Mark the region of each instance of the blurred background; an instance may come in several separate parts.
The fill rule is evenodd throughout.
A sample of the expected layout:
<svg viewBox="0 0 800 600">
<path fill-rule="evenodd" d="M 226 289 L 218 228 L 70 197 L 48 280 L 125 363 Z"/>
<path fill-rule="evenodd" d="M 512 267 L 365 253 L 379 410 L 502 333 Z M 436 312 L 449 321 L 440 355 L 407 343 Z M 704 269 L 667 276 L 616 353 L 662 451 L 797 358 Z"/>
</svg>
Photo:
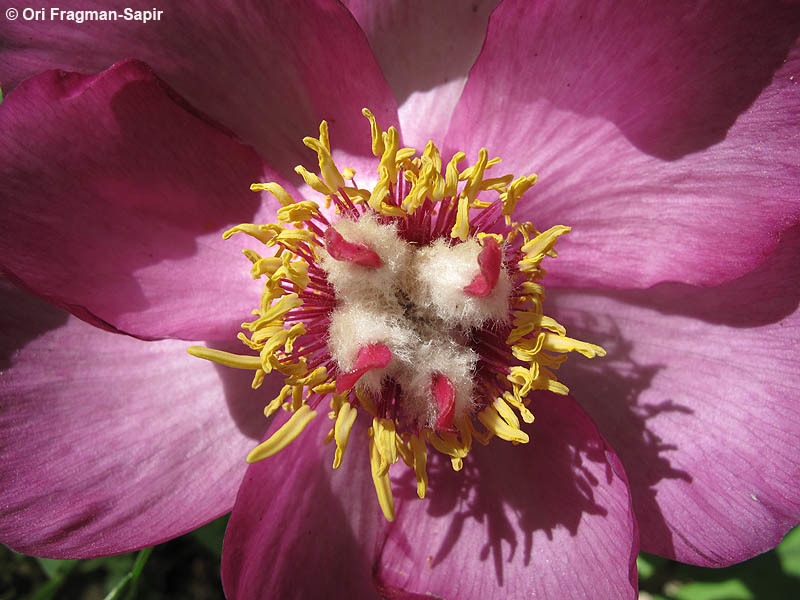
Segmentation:
<svg viewBox="0 0 800 600">
<path fill-rule="evenodd" d="M 225 516 L 193 532 L 164 544 L 139 552 L 97 559 L 62 561 L 29 557 L 0 546 L 0 600 L 37 600 L 60 599 L 90 600 L 175 599 L 210 600 L 223 599 L 219 568 L 223 535 L 229 517 Z M 646 554 L 641 554 L 637 561 L 640 575 L 640 600 L 790 600 L 800 597 L 800 526 L 789 533 L 778 548 L 744 563 L 724 569 L 711 569 L 689 566 Z"/>
</svg>

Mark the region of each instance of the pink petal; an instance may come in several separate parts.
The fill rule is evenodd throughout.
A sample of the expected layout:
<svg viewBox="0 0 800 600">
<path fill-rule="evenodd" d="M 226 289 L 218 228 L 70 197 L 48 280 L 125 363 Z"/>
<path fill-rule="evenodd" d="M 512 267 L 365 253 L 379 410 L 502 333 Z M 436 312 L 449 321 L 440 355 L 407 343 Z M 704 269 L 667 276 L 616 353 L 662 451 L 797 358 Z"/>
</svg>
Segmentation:
<svg viewBox="0 0 800 600">
<path fill-rule="evenodd" d="M 333 449 L 321 443 L 332 423 L 323 414 L 317 416 L 299 438 L 278 454 L 249 467 L 241 486 L 225 536 L 222 561 L 222 578 L 226 596 L 230 600 L 254 600 L 272 598 L 378 598 L 372 579 L 371 564 L 379 549 L 380 532 L 385 527 L 370 476 L 366 429 L 361 422 L 370 420 L 362 413 L 351 431 L 350 444 L 338 471 L 332 471 Z"/>
<path fill-rule="evenodd" d="M 800 227 L 783 239 L 778 252 L 753 273 L 710 290 L 669 283 L 646 291 L 609 294 L 563 293 L 548 295 L 556 315 L 572 335 L 603 344 L 609 356 L 597 361 L 568 360 L 561 375 L 618 452 L 630 478 L 643 549 L 687 562 L 718 567 L 744 560 L 777 545 L 788 530 L 800 521 L 800 459 L 796 453 L 800 438 L 798 347 L 800 343 L 800 276 Z"/>
<path fill-rule="evenodd" d="M 18 552 L 59 558 L 95 556 L 123 552 L 159 543 L 195 528 L 230 509 L 246 465 L 244 456 L 263 432 L 263 416 L 254 396 L 271 397 L 268 381 L 258 393 L 249 389 L 250 374 L 221 368 L 189 356 L 182 341 L 143 342 L 130 337 L 103 332 L 3 283 L 0 289 L 0 443 L 3 459 L 0 463 L 0 540 Z"/>
<path fill-rule="evenodd" d="M 494 439 L 487 448 L 473 448 L 474 461 L 466 461 L 462 472 L 453 472 L 448 460 L 434 460 L 429 470 L 430 487 L 428 500 L 416 499 L 416 484 L 406 477 L 399 493 L 398 516 L 381 551 L 375 577 L 387 592 L 403 591 L 449 598 L 529 598 L 535 594 L 544 598 L 636 598 L 636 559 L 638 540 L 627 481 L 620 462 L 576 403 L 570 399 L 547 394 L 530 407 L 536 415 L 530 444 L 516 446 Z"/>
<path fill-rule="evenodd" d="M 365 428 L 357 422 L 340 472 L 329 470 L 333 452 L 318 445 L 331 422 L 318 418 L 303 435 L 312 438 L 295 442 L 282 454 L 250 467 L 241 488 L 227 532 L 223 554 L 223 580 L 228 598 L 324 597 L 335 598 L 529 598 L 534 589 L 544 597 L 595 598 L 636 598 L 637 535 L 626 479 L 620 463 L 579 407 L 569 398 L 543 398 L 537 405 L 532 444 L 515 447 L 495 440 L 488 448 L 477 448 L 460 473 L 453 472 L 448 461 L 431 457 L 429 498 L 423 501 L 416 498 L 416 485 L 406 467 L 396 467 L 395 494 L 399 511 L 392 525 L 382 519 L 370 478 Z"/>
<path fill-rule="evenodd" d="M 30 21 L 0 21 L 0 36 L 4 41 L 0 54 L 0 81 L 6 94 L 23 79 L 44 70 L 55 68 L 95 73 L 128 56 L 148 62 L 158 74 L 190 102 L 237 133 L 239 137 L 255 147 L 282 174 L 292 174 L 292 168 L 300 162 L 315 166 L 314 156 L 299 143 L 302 138 L 314 132 L 323 118 L 331 121 L 331 138 L 344 155 L 369 156 L 369 127 L 359 111 L 368 105 L 382 123 L 397 122 L 395 102 L 360 28 L 342 5 L 330 0 L 297 0 L 289 7 L 279 2 L 214 2 L 165 0 L 156 7 L 164 12 L 160 19 L 144 23 L 120 20 L 77 23 L 64 20 Z M 57 6 L 65 10 L 117 10 L 121 15 L 124 8 L 151 9 L 156 5 L 118 0 L 64 1 Z"/>
<path fill-rule="evenodd" d="M 275 200 L 262 207 L 259 195 L 249 190 L 251 182 L 276 179 L 252 150 L 211 125 L 173 93 L 144 64 L 129 60 L 93 77 L 52 71 L 25 82 L 0 104 L 0 194 L 4 208 L 0 220 L 4 234 L 0 239 L 0 263 L 34 292 L 84 318 L 102 321 L 142 338 L 226 339 L 233 337 L 259 299 L 259 284 L 249 276 L 249 263 L 240 253 L 245 241 L 222 241 L 221 232 L 237 223 L 274 219 Z"/>
<path fill-rule="evenodd" d="M 429 139 L 439 142 L 444 137 L 454 109 L 466 81 L 468 71 L 477 57 L 484 39 L 489 15 L 500 0 L 476 0 L 472 2 L 450 2 L 446 0 L 408 0 L 384 2 L 375 2 L 371 0 L 343 0 L 365 33 L 377 60 L 400 106 L 398 112 L 404 143 L 422 150 Z"/>
<path fill-rule="evenodd" d="M 800 65 L 800 51 L 795 44 L 800 15 L 791 5 L 776 3 L 698 4 L 688 1 L 671 3 L 603 2 L 504 2 L 493 14 L 484 48 L 470 75 L 447 136 L 449 149 L 463 148 L 474 156 L 481 145 L 505 159 L 500 168 L 519 174 L 537 172 L 541 179 L 520 204 L 517 214 L 532 218 L 540 230 L 562 223 L 574 228 L 559 246 L 560 259 L 548 265 L 552 284 L 585 287 L 642 287 L 666 280 L 710 285 L 737 277 L 755 267 L 774 249 L 781 232 L 800 220 L 800 106 L 795 79 Z"/>
</svg>

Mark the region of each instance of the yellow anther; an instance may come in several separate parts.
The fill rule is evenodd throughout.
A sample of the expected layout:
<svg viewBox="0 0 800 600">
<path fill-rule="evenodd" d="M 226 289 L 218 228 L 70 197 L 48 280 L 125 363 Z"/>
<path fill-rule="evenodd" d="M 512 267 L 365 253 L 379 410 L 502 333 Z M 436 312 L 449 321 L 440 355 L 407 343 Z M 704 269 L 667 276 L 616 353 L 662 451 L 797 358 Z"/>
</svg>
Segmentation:
<svg viewBox="0 0 800 600">
<path fill-rule="evenodd" d="M 321 194 L 332 195 L 337 192 L 333 189 L 332 189 L 317 175 L 308 171 L 305 167 L 299 165 L 295 167 L 295 171 L 299 174 L 310 187 Z"/>
<path fill-rule="evenodd" d="M 519 359 L 529 362 L 534 361 L 536 356 L 542 350 L 544 342 L 544 332 L 539 332 L 535 338 L 518 338 L 514 333 L 518 331 L 524 332 L 524 336 L 537 326 L 531 324 L 512 330 L 507 343 L 514 343 L 509 340 L 516 338 L 515 343 L 512 347 L 512 352 L 525 357 Z"/>
<path fill-rule="evenodd" d="M 323 366 L 320 366 L 304 377 L 300 378 L 291 378 L 291 384 L 312 388 L 326 381 L 328 377 L 327 367 Z"/>
<path fill-rule="evenodd" d="M 295 202 L 294 201 L 290 194 L 280 185 L 274 182 L 270 182 L 266 183 L 257 183 L 251 184 L 250 189 L 253 191 L 267 191 L 273 195 L 283 206 L 287 206 Z"/>
<path fill-rule="evenodd" d="M 529 368 L 517 366 L 512 366 L 507 377 L 508 381 L 520 387 L 520 393 L 521 397 L 525 397 L 530 390 L 534 379 Z"/>
<path fill-rule="evenodd" d="M 538 264 L 546 254 L 550 252 L 558 237 L 571 231 L 571 227 L 560 226 L 554 226 L 542 233 L 523 245 L 521 249 L 526 255 L 528 261 Z"/>
<path fill-rule="evenodd" d="M 254 463 L 269 457 L 280 451 L 300 435 L 307 425 L 315 418 L 317 413 L 311 409 L 308 405 L 303 405 L 292 415 L 288 421 L 275 432 L 272 436 L 252 450 L 248 455 L 246 459 L 248 463 Z"/>
<path fill-rule="evenodd" d="M 373 189 L 373 190 L 368 201 L 370 207 L 376 211 L 380 211 L 382 205 L 385 198 L 389 193 L 390 189 L 390 183 L 388 174 L 384 173 L 379 180 Z"/>
<path fill-rule="evenodd" d="M 368 108 L 362 108 L 362 114 L 369 120 L 370 124 L 372 143 L 372 152 L 374 156 L 379 157 L 384 153 L 385 148 L 383 138 L 383 133 L 380 128 L 374 115 Z"/>
<path fill-rule="evenodd" d="M 487 238 L 492 238 L 501 248 L 505 243 L 505 239 L 502 235 L 489 233 L 480 232 L 476 234 L 476 238 L 483 247 Z"/>
<path fill-rule="evenodd" d="M 243 253 L 253 262 L 253 266 L 251 272 L 253 279 L 257 279 L 265 274 L 269 278 L 282 266 L 282 260 L 278 257 L 266 257 L 262 258 L 252 251 L 245 252 L 243 249 Z"/>
<path fill-rule="evenodd" d="M 369 444 L 371 472 L 379 503 L 385 518 L 390 522 L 394 520 L 395 514 L 395 510 L 388 470 L 382 470 L 383 458 L 378 449 L 373 434 L 373 430 L 370 428 L 370 439 Z"/>
<path fill-rule="evenodd" d="M 459 179 L 459 172 L 457 167 L 458 163 L 462 161 L 466 158 L 466 154 L 463 152 L 457 152 L 451 159 L 447 165 L 445 178 L 446 180 L 444 192 L 444 197 L 450 197 L 456 195 Z"/>
<path fill-rule="evenodd" d="M 261 362 L 259 356 L 254 356 L 240 355 L 208 348 L 201 346 L 191 346 L 186 350 L 193 356 L 207 360 L 230 367 L 241 369 L 261 369 Z"/>
<path fill-rule="evenodd" d="M 487 166 L 488 158 L 488 154 L 485 148 L 481 148 L 479 152 L 479 156 L 478 160 L 474 166 L 461 173 L 460 178 L 467 177 L 467 181 L 461 195 L 469 199 L 469 203 L 472 204 L 478 192 L 480 191 L 484 172 Z"/>
<path fill-rule="evenodd" d="M 530 424 L 534 422 L 534 416 L 523 402 L 514 397 L 514 395 L 506 391 L 503 395 L 503 399 L 508 403 L 515 407 L 519 412 L 522 417 L 523 421 Z"/>
<path fill-rule="evenodd" d="M 413 456 L 413 466 L 417 482 L 417 493 L 420 499 L 425 498 L 428 482 L 428 478 L 426 469 L 427 457 L 427 448 L 424 440 L 415 434 L 410 437 L 409 443 Z"/>
<path fill-rule="evenodd" d="M 272 239 L 275 235 L 273 231 L 263 225 L 247 224 L 240 224 L 224 232 L 222 237 L 225 240 L 229 239 L 234 233 L 244 233 L 260 241 L 265 244 Z"/>
<path fill-rule="evenodd" d="M 251 383 L 251 389 L 258 389 L 262 384 L 264 380 L 265 376 L 265 372 L 262 370 L 256 370 L 253 379 Z"/>
<path fill-rule="evenodd" d="M 440 452 L 455 458 L 463 458 L 468 454 L 468 450 L 454 435 L 445 432 L 439 437 L 436 433 L 429 429 L 425 429 L 424 434 L 427 440 Z"/>
<path fill-rule="evenodd" d="M 296 249 L 300 243 L 307 243 L 313 241 L 315 237 L 314 233 L 305 229 L 289 228 L 285 228 L 275 239 L 275 241 L 280 242 L 292 249 Z"/>
<path fill-rule="evenodd" d="M 320 138 L 307 137 L 303 139 L 305 145 L 316 152 L 318 156 L 318 161 L 322 178 L 330 189 L 335 193 L 339 188 L 344 186 L 344 178 L 337 168 L 331 155 L 329 140 L 328 125 L 326 121 L 322 121 L 320 125 Z"/>
<path fill-rule="evenodd" d="M 289 330 L 281 329 L 272 335 L 265 343 L 260 353 L 262 363 L 262 367 L 266 372 L 270 372 L 272 368 L 271 364 L 269 361 L 275 351 L 282 347 L 288 341 L 289 335 Z"/>
<path fill-rule="evenodd" d="M 347 186 L 343 188 L 349 199 L 355 203 L 359 203 L 363 204 L 368 202 L 371 196 L 371 192 L 363 189 Z"/>
<path fill-rule="evenodd" d="M 335 423 L 334 430 L 334 436 L 337 446 L 333 464 L 333 468 L 336 469 L 340 466 L 343 456 L 348 444 L 350 432 L 357 416 L 357 410 L 348 402 L 344 402 L 338 412 Z"/>
<path fill-rule="evenodd" d="M 254 331 L 262 326 L 270 324 L 273 321 L 283 316 L 289 311 L 302 305 L 303 301 L 299 299 L 298 294 L 292 293 L 284 296 L 269 307 L 259 319 L 249 323 L 242 323 L 242 328 Z"/>
<path fill-rule="evenodd" d="M 510 426 L 519 430 L 520 422 L 516 415 L 502 397 L 496 397 L 493 403 L 493 406 L 498 413 L 508 424 Z"/>
<path fill-rule="evenodd" d="M 456 220 L 451 232 L 451 238 L 457 238 L 465 242 L 469 234 L 469 202 L 468 198 L 462 195 L 458 201 L 458 206 Z"/>
<path fill-rule="evenodd" d="M 403 438 L 399 433 L 396 433 L 396 437 L 395 446 L 397 450 L 399 456 L 408 467 L 413 467 L 413 454 Z"/>
<path fill-rule="evenodd" d="M 302 201 L 289 206 L 283 207 L 277 211 L 278 220 L 283 223 L 307 221 L 315 217 L 319 216 L 319 205 L 313 201 Z"/>
<path fill-rule="evenodd" d="M 397 150 L 395 162 L 399 164 L 406 162 L 410 158 L 416 154 L 416 148 L 405 147 Z"/>
<path fill-rule="evenodd" d="M 382 460 L 382 466 L 383 472 L 388 472 L 388 468 L 398 460 L 398 455 L 396 445 L 396 432 L 393 420 L 385 418 L 380 419 L 376 417 L 373 420 L 374 439 Z"/>
<path fill-rule="evenodd" d="M 265 408 L 264 412 L 266 417 L 268 418 L 278 410 L 287 400 L 293 389 L 293 386 L 288 385 L 284 385 L 281 390 L 278 396 L 271 401 Z"/>
<path fill-rule="evenodd" d="M 512 182 L 513 175 L 505 175 L 500 177 L 484 179 L 481 183 L 480 186 L 480 190 L 503 191 Z"/>
<path fill-rule="evenodd" d="M 506 218 L 506 223 L 510 222 L 510 216 L 513 212 L 520 198 L 526 192 L 538 181 L 538 175 L 532 174 L 526 177 L 519 177 L 511 183 L 507 191 L 501 194 L 500 199 L 503 205 L 502 213 Z"/>
<path fill-rule="evenodd" d="M 528 435 L 517 427 L 513 427 L 506 422 L 492 405 L 488 405 L 483 410 L 478 413 L 478 418 L 487 429 L 502 439 L 516 443 L 527 443 L 529 439 Z"/>
<path fill-rule="evenodd" d="M 329 394 L 333 394 L 335 391 L 335 386 L 336 386 L 335 382 L 329 382 L 317 385 L 312 388 L 312 392 L 322 395 Z"/>
<path fill-rule="evenodd" d="M 383 134 L 383 140 L 385 148 L 378 167 L 378 174 L 383 178 L 384 172 L 389 182 L 394 183 L 397 179 L 397 175 L 396 162 L 399 143 L 399 135 L 395 127 L 391 126 L 386 133 Z"/>
<path fill-rule="evenodd" d="M 593 358 L 596 356 L 605 356 L 606 352 L 602 347 L 568 337 L 551 333 L 546 333 L 544 339 L 543 347 L 545 350 L 562 353 L 576 351 L 588 358 Z"/>
<path fill-rule="evenodd" d="M 473 178 L 480 169 L 481 175 L 478 180 L 481 180 L 484 172 L 493 166 L 500 163 L 501 159 L 498 157 L 484 161 L 480 160 L 480 151 L 479 154 L 479 161 L 475 164 L 465 169 L 459 174 L 459 178 L 461 181 Z"/>
</svg>

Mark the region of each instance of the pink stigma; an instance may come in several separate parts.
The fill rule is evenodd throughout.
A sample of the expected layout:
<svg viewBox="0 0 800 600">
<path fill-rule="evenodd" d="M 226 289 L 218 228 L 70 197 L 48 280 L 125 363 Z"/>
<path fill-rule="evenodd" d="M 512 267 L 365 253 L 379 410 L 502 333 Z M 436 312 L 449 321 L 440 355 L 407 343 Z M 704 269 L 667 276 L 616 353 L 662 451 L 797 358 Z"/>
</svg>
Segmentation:
<svg viewBox="0 0 800 600">
<path fill-rule="evenodd" d="M 466 294 L 480 297 L 484 297 L 491 293 L 498 281 L 502 262 L 502 253 L 496 241 L 490 237 L 485 238 L 484 245 L 478 257 L 478 262 L 480 271 L 468 286 L 464 287 L 463 290 Z"/>
<path fill-rule="evenodd" d="M 367 372 L 373 369 L 378 369 L 386 367 L 392 359 L 392 354 L 389 348 L 383 344 L 370 344 L 360 348 L 357 357 L 354 367 L 351 371 L 339 375 L 336 379 L 336 392 L 340 394 L 347 390 L 351 389 L 362 376 Z"/>
<path fill-rule="evenodd" d="M 362 244 L 349 242 L 342 237 L 334 228 L 329 227 L 324 234 L 326 248 L 329 254 L 336 260 L 350 262 L 363 266 L 376 268 L 382 266 L 382 262 L 378 254 L 373 250 Z"/>
<path fill-rule="evenodd" d="M 436 373 L 433 377 L 433 394 L 435 398 L 440 412 L 434 425 L 437 430 L 448 430 L 452 429 L 455 411 L 455 389 L 450 379 L 443 375 Z"/>
</svg>

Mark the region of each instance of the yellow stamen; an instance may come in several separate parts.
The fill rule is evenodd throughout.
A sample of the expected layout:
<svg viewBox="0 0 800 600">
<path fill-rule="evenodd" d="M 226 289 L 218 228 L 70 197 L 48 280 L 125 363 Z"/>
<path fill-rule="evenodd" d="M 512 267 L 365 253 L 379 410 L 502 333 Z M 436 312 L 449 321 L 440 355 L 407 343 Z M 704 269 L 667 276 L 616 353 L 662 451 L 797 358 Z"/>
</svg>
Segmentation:
<svg viewBox="0 0 800 600">
<path fill-rule="evenodd" d="M 410 435 L 410 445 L 413 456 L 413 466 L 417 482 L 417 493 L 420 499 L 424 499 L 427 491 L 428 479 L 426 468 L 427 456 L 427 448 L 425 443 L 419 435 Z"/>
<path fill-rule="evenodd" d="M 370 428 L 370 435 L 369 446 L 370 454 L 371 472 L 379 503 L 383 513 L 387 521 L 393 521 L 395 516 L 395 510 L 394 503 L 388 471 L 383 469 L 383 458 L 379 451 L 373 436 L 373 430 Z"/>
<path fill-rule="evenodd" d="M 551 333 L 545 333 L 544 338 L 543 349 L 560 353 L 576 351 L 588 358 L 593 358 L 596 356 L 605 356 L 606 352 L 602 347 L 568 337 Z"/>
<path fill-rule="evenodd" d="M 478 413 L 478 418 L 485 427 L 500 438 L 515 443 L 527 443 L 529 439 L 528 435 L 517 427 L 511 425 L 501 417 L 497 411 L 492 405 L 488 405 L 483 410 Z"/>
<path fill-rule="evenodd" d="M 261 250 L 244 249 L 253 279 L 265 279 L 260 303 L 237 337 L 254 355 L 244 356 L 197 346 L 189 348 L 190 354 L 228 366 L 253 370 L 252 388 L 261 386 L 267 373 L 278 371 L 286 383 L 263 411 L 268 418 L 281 409 L 292 413 L 287 422 L 248 455 L 248 463 L 271 456 L 296 439 L 316 415 L 315 408 L 329 394 L 331 427 L 324 442 L 335 442 L 333 469 L 340 468 L 360 407 L 373 418 L 369 433 L 370 466 L 379 504 L 387 520 L 394 520 L 395 509 L 389 476 L 390 467 L 401 459 L 414 472 L 419 498 L 427 496 L 427 443 L 449 458 L 454 471 L 462 469 L 475 441 L 486 446 L 494 436 L 518 445 L 530 441 L 521 424 L 534 422 L 529 392 L 541 389 L 565 395 L 569 390 L 553 374 L 572 351 L 590 358 L 606 354 L 602 347 L 567 337 L 565 327 L 543 313 L 542 260 L 556 256 L 555 241 L 571 229 L 558 225 L 540 233 L 530 222 L 512 223 L 511 216 L 522 196 L 538 181 L 536 174 L 515 178 L 508 174 L 486 177 L 488 170 L 501 161 L 482 148 L 474 165 L 458 171 L 466 153 L 456 152 L 444 168 L 439 148 L 430 140 L 419 157 L 414 148 L 402 148 L 396 127 L 381 130 L 372 111 L 362 110 L 370 125 L 372 152 L 378 158 L 377 183 L 371 190 L 357 187 L 353 168 L 338 169 L 332 156 L 327 122 L 320 123 L 319 138 L 307 137 L 302 142 L 317 154 L 319 173 L 297 166 L 296 171 L 310 188 L 321 195 L 327 209 L 343 193 L 372 224 L 358 231 L 369 237 L 368 227 L 379 227 L 413 257 L 422 247 L 446 241 L 451 249 L 474 238 L 485 250 L 490 237 L 502 252 L 501 275 L 505 280 L 497 321 L 512 326 L 505 340 L 498 336 L 494 321 L 457 323 L 463 330 L 450 341 L 480 355 L 470 332 L 476 327 L 496 337 L 486 345 L 511 356 L 507 371 L 474 376 L 472 381 L 454 381 L 456 412 L 437 415 L 422 404 L 435 399 L 415 391 L 417 371 L 431 368 L 416 359 L 398 358 L 384 380 L 398 383 L 387 408 L 386 386 L 379 390 L 365 377 L 344 393 L 336 393 L 336 377 L 343 372 L 332 323 L 358 289 L 344 291 L 334 269 L 328 269 L 325 231 L 331 215 L 321 209 L 322 201 L 296 200 L 278 183 L 253 183 L 250 189 L 271 193 L 281 204 L 275 224 L 239 224 L 223 233 L 225 239 L 242 232 L 259 242 Z M 409 306 L 387 314 L 402 326 L 406 319 L 421 319 L 413 327 L 444 320 L 443 316 L 426 314 L 428 308 L 414 297 L 415 287 L 409 283 L 418 273 L 404 264 L 398 267 L 399 291 Z M 499 233 L 482 231 L 492 215 L 481 212 L 499 202 L 506 225 Z M 430 226 L 431 237 L 416 234 L 417 228 Z M 474 391 L 466 405 L 462 397 L 464 387 Z M 350 215 L 341 215 L 355 227 L 360 222 Z M 436 335 L 448 336 L 446 325 Z M 364 319 L 372 319 L 370 305 Z M 418 356 L 413 348 L 405 354 Z M 357 235 L 351 241 L 362 244 Z"/>
<path fill-rule="evenodd" d="M 317 152 L 320 172 L 325 183 L 331 191 L 329 193 L 336 194 L 339 188 L 345 185 L 344 178 L 337 168 L 331 156 L 329 142 L 328 125 L 326 121 L 322 121 L 320 125 L 320 138 L 307 137 L 303 139 L 304 144 L 311 149 Z"/>
<path fill-rule="evenodd" d="M 294 201 L 290 194 L 280 185 L 274 182 L 270 182 L 266 183 L 255 183 L 251 184 L 250 189 L 253 191 L 267 191 L 277 198 L 283 206 L 288 206 L 294 203 Z"/>
<path fill-rule="evenodd" d="M 229 367 L 252 370 L 261 368 L 261 363 L 260 358 L 256 356 L 240 355 L 199 346 L 192 346 L 186 349 L 193 356 L 218 363 Z"/>
<path fill-rule="evenodd" d="M 382 131 L 378 125 L 373 113 L 368 108 L 363 108 L 362 113 L 369 121 L 371 130 L 372 146 L 372 152 L 374 156 L 379 157 L 384 153 L 385 148 Z"/>
<path fill-rule="evenodd" d="M 340 466 L 343 455 L 347 447 L 351 428 L 357 416 L 357 409 L 353 408 L 349 402 L 344 402 L 341 407 L 336 418 L 334 429 L 334 436 L 337 446 L 333 464 L 333 468 L 336 469 Z"/>
<path fill-rule="evenodd" d="M 246 459 L 248 463 L 254 463 L 269 457 L 280 451 L 299 436 L 312 419 L 318 414 L 307 405 L 302 405 L 290 418 L 286 423 L 282 426 L 269 438 L 251 451 L 248 455 Z"/>
</svg>

